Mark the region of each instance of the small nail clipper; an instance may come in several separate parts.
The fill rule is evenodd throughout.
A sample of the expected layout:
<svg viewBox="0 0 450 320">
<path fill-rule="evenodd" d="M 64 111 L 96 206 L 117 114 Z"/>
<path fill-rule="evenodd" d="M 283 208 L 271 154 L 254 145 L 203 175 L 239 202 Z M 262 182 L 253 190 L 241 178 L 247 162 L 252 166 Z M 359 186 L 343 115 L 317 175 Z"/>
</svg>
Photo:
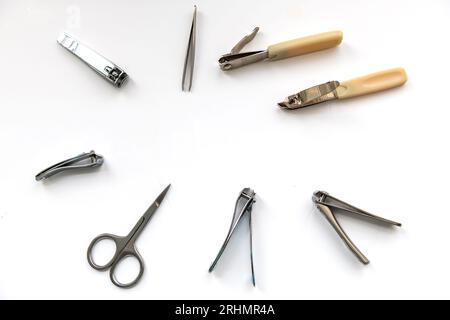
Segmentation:
<svg viewBox="0 0 450 320">
<path fill-rule="evenodd" d="M 217 256 L 212 264 L 209 269 L 209 272 L 212 272 L 223 253 L 233 234 L 237 226 L 242 219 L 246 213 L 248 213 L 249 219 L 250 241 L 250 255 L 252 278 L 252 283 L 254 287 L 256 284 L 254 271 L 253 256 L 252 233 L 252 206 L 255 201 L 256 193 L 252 189 L 248 188 L 244 188 L 241 192 L 236 202 L 235 209 L 233 216 L 232 222 L 225 240 Z"/>
<path fill-rule="evenodd" d="M 334 197 L 323 191 L 315 191 L 312 198 L 315 205 L 333 227 L 338 234 L 347 246 L 360 261 L 364 264 L 368 264 L 369 260 L 367 259 L 350 239 L 340 225 L 333 211 L 334 210 L 339 210 L 366 218 L 376 222 L 394 226 L 401 227 L 401 223 L 393 221 L 371 214 L 367 212 L 342 201 Z"/>
<path fill-rule="evenodd" d="M 57 42 L 63 47 L 79 58 L 110 83 L 117 87 L 120 87 L 124 84 L 128 77 L 127 73 L 121 68 L 117 65 L 83 44 L 67 33 L 63 33 L 58 37 Z"/>
<path fill-rule="evenodd" d="M 382 91 L 401 86 L 407 81 L 407 76 L 404 68 L 395 68 L 374 73 L 354 79 L 341 82 L 337 81 L 332 81 L 315 86 L 299 92 L 286 98 L 283 102 L 277 103 L 281 108 L 290 110 L 308 107 L 313 105 L 332 100 L 339 99 L 345 99 L 365 95 Z"/>
<path fill-rule="evenodd" d="M 95 151 L 91 151 L 88 153 L 83 153 L 79 155 L 69 159 L 60 162 L 42 171 L 36 175 L 35 179 L 38 181 L 46 179 L 54 175 L 67 170 L 81 169 L 92 168 L 97 167 L 102 165 L 104 160 L 102 156 L 95 153 Z"/>
<path fill-rule="evenodd" d="M 246 44 L 253 40 L 260 28 L 256 27 L 251 34 L 247 35 L 232 48 L 231 52 L 222 56 L 219 60 L 220 68 L 225 71 L 230 70 L 267 59 L 271 61 L 283 59 L 310 53 L 338 46 L 342 42 L 343 33 L 340 31 L 327 32 L 288 41 L 269 46 L 266 50 L 253 51 L 249 52 L 240 52 Z"/>
</svg>

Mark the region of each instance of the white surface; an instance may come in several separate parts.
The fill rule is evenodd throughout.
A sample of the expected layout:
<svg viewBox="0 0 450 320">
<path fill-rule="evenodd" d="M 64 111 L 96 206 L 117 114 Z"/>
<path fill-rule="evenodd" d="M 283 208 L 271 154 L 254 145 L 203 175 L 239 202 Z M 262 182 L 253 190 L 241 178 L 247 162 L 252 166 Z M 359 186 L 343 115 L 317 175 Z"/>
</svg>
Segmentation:
<svg viewBox="0 0 450 320">
<path fill-rule="evenodd" d="M 2 148 L 0 190 L 0 298 L 143 298 L 147 299 L 248 298 L 450 298 L 449 209 L 446 204 L 449 191 L 449 103 L 447 99 L 450 50 L 448 40 L 450 1 L 240 1 L 196 1 L 199 8 L 196 66 L 192 93 L 181 93 L 181 76 L 193 6 L 187 1 L 89 1 L 9 1 L 0 2 L 1 75 L 0 144 Z M 91 270 L 86 260 L 86 248 L 93 237 L 104 231 L 124 236 L 167 183 L 173 183 L 168 196 L 136 244 L 147 266 L 140 284 L 129 291 L 112 286 L 107 273 Z M 396 66 L 404 66 L 410 78 L 404 87 L 380 94 L 318 106 L 296 112 L 280 111 L 275 103 L 298 90 L 330 80 L 343 80 Z M 338 29 L 344 31 L 344 40 L 340 48 L 277 62 L 263 62 L 228 73 L 220 71 L 216 60 L 257 25 L 262 31 L 246 49 L 263 49 L 270 44 L 310 34 Z M 373 213 L 404 223 L 402 229 L 390 229 L 342 216 L 343 228 L 372 262 L 366 267 L 358 262 L 311 203 L 311 193 L 319 188 Z M 239 229 L 213 275 L 206 272 L 225 238 L 238 192 L 245 186 L 253 187 L 259 196 L 254 208 L 254 245 L 257 289 L 251 287 L 246 226 Z M 118 91 L 55 43 L 61 30 L 67 30 L 125 69 L 132 80 Z M 34 182 L 34 175 L 43 168 L 71 156 L 92 149 L 105 156 L 105 165 L 97 172 L 60 176 L 43 183 Z"/>
</svg>

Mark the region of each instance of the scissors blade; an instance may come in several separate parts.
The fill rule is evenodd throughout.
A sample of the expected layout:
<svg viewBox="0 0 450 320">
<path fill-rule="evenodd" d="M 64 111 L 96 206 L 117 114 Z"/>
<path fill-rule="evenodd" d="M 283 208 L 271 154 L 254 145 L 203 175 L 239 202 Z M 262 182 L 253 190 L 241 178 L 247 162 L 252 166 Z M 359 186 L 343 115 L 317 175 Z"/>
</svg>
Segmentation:
<svg viewBox="0 0 450 320">
<path fill-rule="evenodd" d="M 151 205 L 144 214 L 143 217 L 148 221 L 159 207 L 166 195 L 171 186 L 171 184 L 169 184 L 161 193 Z"/>
<path fill-rule="evenodd" d="M 153 215 L 159 207 L 161 203 L 165 197 L 171 185 L 169 184 L 163 191 L 150 206 L 146 211 L 140 218 L 136 224 L 130 232 L 126 237 L 126 243 L 124 247 L 129 245 L 130 243 L 134 244 L 134 242 L 138 237 L 145 227 L 150 220 Z"/>
</svg>

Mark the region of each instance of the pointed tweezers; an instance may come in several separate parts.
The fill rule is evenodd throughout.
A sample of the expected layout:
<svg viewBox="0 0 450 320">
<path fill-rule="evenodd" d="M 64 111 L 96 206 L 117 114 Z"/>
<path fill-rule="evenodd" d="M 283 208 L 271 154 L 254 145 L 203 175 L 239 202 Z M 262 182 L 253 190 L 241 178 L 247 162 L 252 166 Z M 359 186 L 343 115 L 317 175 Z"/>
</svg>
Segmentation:
<svg viewBox="0 0 450 320">
<path fill-rule="evenodd" d="M 192 86 L 192 82 L 194 69 L 195 56 L 196 36 L 196 24 L 197 10 L 197 6 L 194 6 L 193 20 L 192 21 L 187 49 L 184 66 L 182 80 L 182 91 L 190 91 Z"/>
<path fill-rule="evenodd" d="M 341 226 L 332 210 L 332 209 L 341 210 L 378 222 L 399 227 L 401 227 L 401 223 L 393 221 L 371 214 L 367 212 L 342 201 L 334 197 L 323 191 L 316 191 L 313 195 L 313 202 L 326 218 L 347 246 L 363 264 L 368 264 L 369 261 L 350 239 Z"/>
<path fill-rule="evenodd" d="M 80 169 L 97 167 L 103 164 L 103 156 L 96 154 L 93 150 L 88 153 L 83 153 L 79 155 L 69 159 L 60 162 L 56 164 L 51 166 L 37 174 L 35 178 L 37 182 L 38 181 L 49 178 L 54 175 L 67 170 Z M 79 163 L 87 159 L 91 160 L 86 163 Z"/>
<path fill-rule="evenodd" d="M 253 190 L 249 188 L 244 188 L 241 192 L 236 202 L 235 209 L 233 216 L 232 222 L 225 240 L 216 257 L 209 269 L 209 273 L 213 271 L 217 263 L 221 257 L 235 230 L 237 226 L 245 214 L 245 212 L 249 214 L 250 243 L 250 258 L 251 262 L 252 282 L 253 286 L 256 286 L 253 258 L 252 232 L 252 206 L 255 201 L 256 194 Z M 245 200 L 241 210 L 238 205 L 243 201 L 240 200 Z"/>
</svg>

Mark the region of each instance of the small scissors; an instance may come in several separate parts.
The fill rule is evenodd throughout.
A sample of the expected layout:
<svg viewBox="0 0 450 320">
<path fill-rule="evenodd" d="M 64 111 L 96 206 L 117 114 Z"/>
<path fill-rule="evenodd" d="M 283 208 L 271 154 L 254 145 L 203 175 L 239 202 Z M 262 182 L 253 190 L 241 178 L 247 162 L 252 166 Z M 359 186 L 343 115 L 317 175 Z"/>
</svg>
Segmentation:
<svg viewBox="0 0 450 320">
<path fill-rule="evenodd" d="M 144 263 L 136 248 L 135 243 L 136 240 L 144 228 L 158 208 L 165 197 L 171 185 L 169 184 L 162 192 L 147 210 L 127 236 L 123 237 L 110 234 L 102 234 L 94 238 L 90 244 L 87 251 L 87 258 L 91 267 L 99 271 L 105 271 L 110 268 L 110 278 L 113 284 L 121 288 L 129 288 L 137 284 L 141 277 L 144 271 Z M 118 281 L 115 275 L 115 270 L 120 261 L 121 261 L 127 257 L 135 257 L 139 263 L 140 267 L 139 273 L 134 280 L 128 283 L 122 283 Z M 94 261 L 92 253 L 94 247 L 101 241 L 106 239 L 114 241 L 116 248 L 115 253 L 109 262 L 103 266 L 97 265 Z"/>
</svg>

